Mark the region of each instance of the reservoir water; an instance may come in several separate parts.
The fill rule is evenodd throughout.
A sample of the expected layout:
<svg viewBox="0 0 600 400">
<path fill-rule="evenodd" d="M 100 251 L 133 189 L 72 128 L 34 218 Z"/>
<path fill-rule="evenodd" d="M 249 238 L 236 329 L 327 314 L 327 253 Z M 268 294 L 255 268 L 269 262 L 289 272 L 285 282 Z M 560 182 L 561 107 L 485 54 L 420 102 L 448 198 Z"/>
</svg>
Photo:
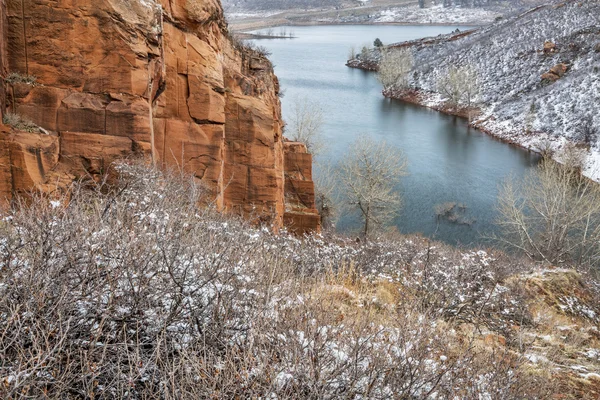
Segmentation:
<svg viewBox="0 0 600 400">
<path fill-rule="evenodd" d="M 385 44 L 446 33 L 458 28 L 439 26 L 395 26 L 341 25 L 334 26 L 285 27 L 288 32 L 294 31 L 295 39 L 262 39 L 254 42 L 268 49 L 285 95 L 282 100 L 283 118 L 289 118 L 294 98 L 307 98 L 318 102 L 324 110 L 325 121 L 321 132 L 326 146 L 318 158 L 318 163 L 335 163 L 344 157 L 350 144 L 360 135 L 368 135 L 377 140 L 384 140 L 391 146 L 403 152 L 408 161 L 408 176 L 402 178 L 400 188 L 403 198 L 403 207 L 394 223 L 401 233 L 419 233 L 454 244 L 470 245 L 482 243 L 481 236 L 494 232 L 495 205 L 499 185 L 509 176 L 520 177 L 537 163 L 538 157 L 534 154 L 498 141 L 487 135 L 468 127 L 465 120 L 420 107 L 384 98 L 381 93 L 381 87 L 374 73 L 345 67 L 350 48 L 372 43 L 377 37 Z M 436 217 L 434 206 L 443 203 L 462 203 L 465 207 L 461 220 L 471 222 L 461 224 Z M 357 220 L 347 217 L 340 220 L 338 228 L 348 231 L 357 227 Z M 275 28 L 277 34 L 281 28 Z"/>
</svg>

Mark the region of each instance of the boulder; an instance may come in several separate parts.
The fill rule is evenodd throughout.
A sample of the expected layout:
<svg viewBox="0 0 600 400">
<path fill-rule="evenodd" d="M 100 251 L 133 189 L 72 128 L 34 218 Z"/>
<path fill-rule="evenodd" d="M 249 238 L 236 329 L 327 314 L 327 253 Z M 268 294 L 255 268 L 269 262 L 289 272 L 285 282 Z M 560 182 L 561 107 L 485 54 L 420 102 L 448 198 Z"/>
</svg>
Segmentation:
<svg viewBox="0 0 600 400">
<path fill-rule="evenodd" d="M 556 81 L 560 79 L 568 70 L 568 65 L 563 63 L 561 63 L 552 67 L 548 72 L 544 73 L 541 77 L 542 81 L 548 82 L 551 83 Z"/>
<path fill-rule="evenodd" d="M 550 41 L 546 41 L 543 46 L 543 52 L 547 54 L 550 53 L 554 53 L 558 50 L 556 44 Z"/>
<path fill-rule="evenodd" d="M 553 73 L 549 72 L 546 73 L 545 73 L 541 76 L 541 80 L 545 82 L 549 82 L 551 83 L 556 81 L 561 78 L 557 75 Z"/>
<path fill-rule="evenodd" d="M 558 76 L 558 77 L 562 77 L 568 70 L 568 66 L 566 64 L 562 63 L 556 65 L 549 70 L 549 72 Z"/>
</svg>

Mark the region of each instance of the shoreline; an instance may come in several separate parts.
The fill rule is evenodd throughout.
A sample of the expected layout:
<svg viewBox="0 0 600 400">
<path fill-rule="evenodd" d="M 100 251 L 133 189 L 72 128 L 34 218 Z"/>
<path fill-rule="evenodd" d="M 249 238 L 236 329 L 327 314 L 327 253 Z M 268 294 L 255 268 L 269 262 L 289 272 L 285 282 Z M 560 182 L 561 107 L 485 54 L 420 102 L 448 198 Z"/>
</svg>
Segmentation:
<svg viewBox="0 0 600 400">
<path fill-rule="evenodd" d="M 486 26 L 488 24 L 482 23 L 435 23 L 401 22 L 334 22 L 328 21 L 326 22 L 313 21 L 309 22 L 294 22 L 280 23 L 276 22 L 272 24 L 266 23 L 261 26 L 237 29 L 234 23 L 228 23 L 234 34 L 242 35 L 255 35 L 249 32 L 262 29 L 283 26 L 291 27 L 318 26 L 334 26 L 355 25 L 378 26 L 422 26 L 461 27 L 466 25 L 476 27 Z M 265 40 L 267 37 L 260 37 Z M 269 38 L 278 38 L 276 37 L 268 37 Z M 256 35 L 257 36 L 265 36 L 263 35 Z"/>
<path fill-rule="evenodd" d="M 444 103 L 434 99 L 440 96 L 439 93 L 426 91 L 417 89 L 411 89 L 401 93 L 382 90 L 382 95 L 387 99 L 400 101 L 426 108 L 451 116 L 462 118 L 468 121 L 468 126 L 478 130 L 492 138 L 505 144 L 519 148 L 530 153 L 534 153 L 542 157 L 543 155 L 541 150 L 532 146 L 531 134 L 525 133 L 520 134 L 516 131 L 508 132 L 501 132 L 486 126 L 486 123 L 497 118 L 492 114 L 485 116 L 481 107 L 472 107 L 472 109 L 447 107 Z M 591 164 L 586 164 L 582 165 L 582 175 L 595 182 L 600 183 L 600 178 L 596 173 L 598 168 L 591 168 L 586 172 L 589 167 L 597 167 L 597 161 L 592 160 Z M 372 72 L 377 71 L 372 65 L 364 66 L 346 63 L 346 67 Z M 537 140 L 551 139 L 552 135 L 544 132 L 532 132 L 532 134 L 543 135 L 547 137 L 541 137 Z M 598 154 L 588 150 L 587 154 L 591 159 L 595 158 Z M 575 146 L 579 144 L 564 139 L 563 145 L 567 144 Z M 559 163 L 563 163 L 559 158 L 553 156 L 550 158 Z M 556 153 L 561 147 L 560 143 L 558 149 L 551 149 Z M 470 113 L 473 117 L 469 118 Z"/>
<path fill-rule="evenodd" d="M 540 152 L 524 144 L 501 135 L 482 125 L 482 123 L 491 119 L 495 116 L 489 116 L 482 120 L 472 120 L 483 114 L 479 107 L 472 107 L 470 110 L 466 108 L 462 108 L 446 107 L 442 102 L 441 104 L 428 101 L 431 96 L 439 95 L 436 93 L 431 93 L 415 89 L 411 89 L 401 94 L 392 92 L 382 91 L 382 95 L 387 98 L 404 102 L 437 111 L 447 115 L 458 117 L 468 121 L 468 126 L 476 129 L 503 143 L 518 147 L 524 150 L 542 155 Z M 469 114 L 475 116 L 469 119 Z"/>
</svg>

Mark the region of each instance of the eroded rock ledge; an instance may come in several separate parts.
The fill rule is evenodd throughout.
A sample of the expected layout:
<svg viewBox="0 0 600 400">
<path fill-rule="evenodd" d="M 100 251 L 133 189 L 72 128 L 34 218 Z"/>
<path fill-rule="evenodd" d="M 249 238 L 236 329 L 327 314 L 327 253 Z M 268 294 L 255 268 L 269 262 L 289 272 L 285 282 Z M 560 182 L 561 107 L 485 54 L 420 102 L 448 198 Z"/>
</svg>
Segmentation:
<svg viewBox="0 0 600 400">
<path fill-rule="evenodd" d="M 113 159 L 138 154 L 148 155 L 159 165 L 179 167 L 191 173 L 210 187 L 220 208 L 258 219 L 279 228 L 286 224 L 290 229 L 300 233 L 319 229 L 319 218 L 315 209 L 310 156 L 303 145 L 286 141 L 283 137 L 278 82 L 270 62 L 259 54 L 234 44 L 229 36 L 219 0 L 0 0 L 3 33 L 0 39 L 3 111 L 17 114 L 32 121 L 41 128 L 38 132 L 23 132 L 3 125 L 0 135 L 0 197 L 7 200 L 34 187 L 51 190 L 84 175 L 99 177 Z M 13 79 L 5 80 L 8 76 L 37 77 L 34 84 Z"/>
</svg>

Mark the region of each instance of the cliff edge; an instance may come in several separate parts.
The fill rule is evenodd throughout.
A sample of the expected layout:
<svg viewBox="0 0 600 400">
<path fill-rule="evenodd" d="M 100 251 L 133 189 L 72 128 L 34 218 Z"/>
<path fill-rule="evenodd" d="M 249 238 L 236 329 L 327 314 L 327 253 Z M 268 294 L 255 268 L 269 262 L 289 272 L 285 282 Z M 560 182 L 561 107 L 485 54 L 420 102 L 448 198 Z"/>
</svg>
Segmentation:
<svg viewBox="0 0 600 400">
<path fill-rule="evenodd" d="M 278 82 L 270 62 L 261 54 L 236 43 L 229 37 L 221 5 L 217 0 L 116 0 L 96 1 L 0 0 L 1 28 L 0 46 L 3 83 L 1 92 L 4 120 L 0 135 L 0 197 L 8 200 L 35 187 L 51 191 L 83 176 L 97 178 L 103 174 L 113 159 L 137 155 L 149 156 L 158 165 L 176 167 L 192 174 L 209 187 L 219 208 L 253 218 L 278 229 L 285 224 L 296 233 L 319 230 L 319 217 L 314 206 L 314 186 L 311 179 L 311 157 L 303 145 L 286 141 L 283 137 Z"/>
</svg>

